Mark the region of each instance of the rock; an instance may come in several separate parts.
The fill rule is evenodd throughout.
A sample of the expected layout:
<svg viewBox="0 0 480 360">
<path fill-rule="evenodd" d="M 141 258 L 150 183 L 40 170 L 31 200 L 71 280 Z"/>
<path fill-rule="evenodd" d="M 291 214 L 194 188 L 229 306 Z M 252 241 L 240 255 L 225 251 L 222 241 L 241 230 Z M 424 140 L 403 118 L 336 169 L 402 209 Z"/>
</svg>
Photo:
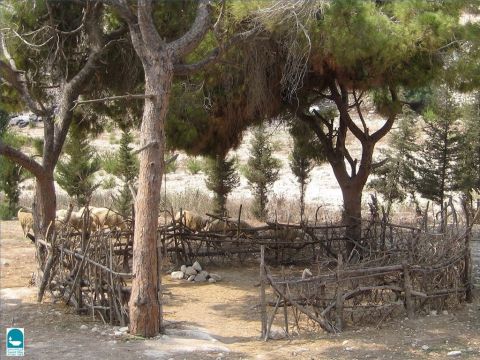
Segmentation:
<svg viewBox="0 0 480 360">
<path fill-rule="evenodd" d="M 199 274 L 197 274 L 194 279 L 195 282 L 205 282 L 207 279 L 205 275 L 201 273 Z"/>
<path fill-rule="evenodd" d="M 342 343 L 342 345 L 346 345 L 349 341 L 350 340 L 344 340 Z"/>
<path fill-rule="evenodd" d="M 120 327 L 119 330 L 120 332 L 124 333 L 128 332 L 128 327 Z"/>
<path fill-rule="evenodd" d="M 180 269 L 180 272 L 181 270 L 184 274 L 186 271 L 187 266 L 186 265 L 182 265 Z"/>
<path fill-rule="evenodd" d="M 457 350 L 458 351 L 451 351 L 447 353 L 447 356 L 458 356 L 462 355 L 462 352 Z"/>
<path fill-rule="evenodd" d="M 186 268 L 185 274 L 188 276 L 195 275 L 197 274 L 197 270 L 196 270 L 191 266 L 190 266 Z"/>
<path fill-rule="evenodd" d="M 204 270 L 203 270 L 198 273 L 203 275 L 208 279 L 210 277 L 208 272 Z"/>
<path fill-rule="evenodd" d="M 120 331 L 115 331 L 114 334 L 114 336 L 122 336 L 124 333 Z"/>
<path fill-rule="evenodd" d="M 437 311 L 436 310 L 432 310 L 431 312 L 430 310 L 430 315 L 435 316 L 437 315 Z"/>
<path fill-rule="evenodd" d="M 182 271 L 175 271 L 171 273 L 171 278 L 177 280 L 183 279 L 185 275 L 184 274 Z"/>
<path fill-rule="evenodd" d="M 284 330 L 284 329 L 277 327 L 272 327 L 270 331 L 269 338 L 273 340 L 278 340 L 286 338 L 287 335 L 286 334 Z"/>
<path fill-rule="evenodd" d="M 98 330 L 98 328 L 96 327 L 94 327 L 90 330 L 93 332 L 97 332 Z"/>
<path fill-rule="evenodd" d="M 81 325 L 80 328 L 82 330 L 86 330 L 88 327 L 85 325 Z"/>
<path fill-rule="evenodd" d="M 195 261 L 193 265 L 192 266 L 195 270 L 199 272 L 202 271 L 202 268 L 198 261 Z"/>
<path fill-rule="evenodd" d="M 214 273 L 210 273 L 209 275 L 211 279 L 212 278 L 216 280 L 214 281 L 221 281 L 222 279 L 220 275 Z"/>
<path fill-rule="evenodd" d="M 422 350 L 426 351 L 429 350 L 429 346 L 427 345 L 422 345 L 421 349 L 422 347 Z"/>
<path fill-rule="evenodd" d="M 209 283 L 216 283 L 216 280 L 215 279 L 210 277 L 208 280 Z"/>
<path fill-rule="evenodd" d="M 108 334 L 104 331 L 102 331 L 101 334 L 101 335 L 105 336 L 103 335 L 107 335 Z"/>
<path fill-rule="evenodd" d="M 352 351 L 355 349 L 352 347 L 347 347 L 346 346 L 345 351 Z"/>
<path fill-rule="evenodd" d="M 189 276 L 187 280 L 190 281 L 194 281 L 195 280 L 195 276 L 197 275 L 193 275 Z"/>
<path fill-rule="evenodd" d="M 448 315 L 448 311 L 447 310 L 443 310 L 442 313 L 444 315 Z"/>
</svg>

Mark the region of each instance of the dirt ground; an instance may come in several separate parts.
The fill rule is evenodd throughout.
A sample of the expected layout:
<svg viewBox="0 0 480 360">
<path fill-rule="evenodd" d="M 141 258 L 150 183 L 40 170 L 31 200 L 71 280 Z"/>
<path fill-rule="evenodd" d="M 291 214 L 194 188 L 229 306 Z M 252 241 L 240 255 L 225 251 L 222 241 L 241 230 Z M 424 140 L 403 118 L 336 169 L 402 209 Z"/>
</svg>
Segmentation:
<svg viewBox="0 0 480 360">
<path fill-rule="evenodd" d="M 25 328 L 25 359 L 267 359 L 445 359 L 450 351 L 459 350 L 461 359 L 475 359 L 480 357 L 480 304 L 477 296 L 474 303 L 446 314 L 420 317 L 414 320 L 397 319 L 366 328 L 350 328 L 341 334 L 333 335 L 322 332 L 298 335 L 291 339 L 260 341 L 258 337 L 260 328 L 258 304 L 257 267 L 230 268 L 226 266 L 210 267 L 206 270 L 218 273 L 223 277 L 222 282 L 202 285 L 185 282 L 174 282 L 165 277 L 165 307 L 166 333 L 154 339 L 144 340 L 133 337 L 90 317 L 75 315 L 71 308 L 59 303 L 55 304 L 48 298 L 39 305 L 35 300 L 36 289 L 28 286 L 35 268 L 34 248 L 30 240 L 21 238 L 21 229 L 16 221 L 0 223 L 0 274 L 1 346 L 0 359 L 5 353 L 4 329 L 13 325 Z"/>
</svg>

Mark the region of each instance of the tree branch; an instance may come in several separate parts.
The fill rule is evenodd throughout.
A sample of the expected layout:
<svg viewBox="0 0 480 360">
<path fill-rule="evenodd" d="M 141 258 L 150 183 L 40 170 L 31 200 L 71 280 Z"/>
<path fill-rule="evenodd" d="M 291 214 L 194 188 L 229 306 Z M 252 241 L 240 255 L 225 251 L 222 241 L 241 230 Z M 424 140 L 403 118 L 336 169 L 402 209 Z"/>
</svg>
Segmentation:
<svg viewBox="0 0 480 360">
<path fill-rule="evenodd" d="M 339 93 L 336 85 L 333 80 L 329 82 L 329 88 L 333 99 L 340 113 L 340 121 L 345 121 L 348 128 L 362 143 L 367 140 L 365 133 L 354 123 L 350 116 L 348 112 L 348 94 L 345 88 L 341 87 L 341 94 Z"/>
<path fill-rule="evenodd" d="M 40 108 L 30 93 L 26 85 L 26 81 L 25 77 L 22 72 L 18 71 L 15 62 L 11 56 L 7 48 L 6 44 L 2 35 L 0 33 L 0 47 L 4 56 L 8 62 L 8 64 L 0 59 L 0 77 L 16 90 L 20 95 L 22 99 L 29 109 L 35 114 L 39 116 L 47 116 L 50 110 L 45 111 L 45 110 Z"/>
<path fill-rule="evenodd" d="M 398 112 L 393 111 L 388 117 L 384 125 L 378 130 L 372 134 L 370 137 L 375 144 L 377 142 L 386 135 L 391 129 L 395 120 L 397 113 Z M 398 103 L 398 99 L 397 94 L 395 89 L 391 88 L 390 87 L 390 91 L 393 103 Z"/>
<path fill-rule="evenodd" d="M 23 167 L 27 170 L 31 172 L 35 177 L 40 177 L 44 176 L 45 172 L 44 168 L 38 163 L 34 160 L 19 150 L 10 146 L 5 144 L 0 140 L 0 154 L 10 159 Z"/>
<path fill-rule="evenodd" d="M 199 0 L 196 15 L 194 22 L 188 31 L 180 38 L 169 43 L 168 46 L 176 57 L 177 60 L 193 51 L 202 40 L 210 27 L 210 9 L 209 0 Z"/>
<path fill-rule="evenodd" d="M 165 41 L 159 35 L 154 23 L 152 15 L 153 14 L 152 7 L 152 0 L 138 0 L 137 16 L 139 28 L 142 36 L 143 42 L 147 44 L 151 47 L 155 48 L 156 51 L 159 51 L 161 46 L 165 45 Z"/>
<path fill-rule="evenodd" d="M 106 97 L 102 98 L 85 100 L 75 100 L 74 102 L 75 104 L 72 110 L 77 106 L 79 105 L 93 103 L 100 102 L 113 101 L 123 99 L 129 100 L 138 99 L 153 98 L 154 96 L 155 95 L 135 94 L 126 94 L 128 95 L 123 95 Z"/>
<path fill-rule="evenodd" d="M 191 74 L 204 68 L 217 62 L 225 52 L 229 50 L 233 46 L 247 39 L 258 31 L 257 29 L 253 29 L 248 31 L 234 35 L 225 43 L 220 45 L 214 49 L 207 55 L 201 60 L 195 63 L 189 64 L 184 64 L 178 63 L 174 65 L 174 69 L 175 75 L 185 76 Z"/>
</svg>

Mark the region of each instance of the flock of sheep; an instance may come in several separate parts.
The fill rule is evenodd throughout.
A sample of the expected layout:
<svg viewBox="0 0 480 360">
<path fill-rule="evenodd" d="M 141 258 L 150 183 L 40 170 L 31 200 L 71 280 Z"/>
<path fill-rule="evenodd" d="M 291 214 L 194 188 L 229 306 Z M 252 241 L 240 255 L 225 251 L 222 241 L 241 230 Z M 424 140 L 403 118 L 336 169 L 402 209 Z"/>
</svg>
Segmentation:
<svg viewBox="0 0 480 360">
<path fill-rule="evenodd" d="M 127 230 L 127 221 L 119 214 L 113 210 L 108 208 L 90 206 L 87 214 L 85 214 L 86 208 L 82 207 L 77 212 L 72 210 L 69 217 L 69 210 L 65 209 L 56 211 L 55 225 L 56 229 L 72 228 L 77 231 L 81 231 L 83 226 L 83 220 L 85 216 L 89 216 L 88 227 L 88 231 L 93 232 L 105 229 L 116 230 Z M 208 218 L 191 211 L 186 210 L 181 212 L 177 212 L 174 218 L 176 223 L 182 223 L 191 230 L 195 232 L 204 231 L 219 233 L 223 233 L 231 231 L 236 231 L 238 226 L 242 229 L 253 229 L 257 227 L 241 219 L 239 225 L 237 221 L 227 221 L 219 219 L 212 220 Z M 18 219 L 21 225 L 24 235 L 32 239 L 28 234 L 33 227 L 33 214 L 28 210 L 21 208 L 18 212 Z M 271 234 L 272 230 L 266 230 L 266 235 L 280 237 L 285 240 L 294 240 L 302 236 L 297 229 L 284 229 Z M 268 224 L 261 224 L 261 228 Z"/>
<path fill-rule="evenodd" d="M 85 215 L 86 209 L 84 206 L 77 211 L 71 211 L 70 216 L 68 216 L 69 210 L 65 209 L 56 211 L 55 226 L 58 229 L 70 227 L 78 231 L 82 229 L 84 216 L 88 215 L 89 219 L 89 231 L 97 231 L 106 228 L 113 230 L 117 229 L 126 230 L 127 226 L 125 219 L 119 214 L 110 209 L 101 207 L 99 208 L 90 206 L 88 214 Z M 22 208 L 18 212 L 18 219 L 22 228 L 25 237 L 33 229 L 33 213 L 27 210 Z"/>
</svg>

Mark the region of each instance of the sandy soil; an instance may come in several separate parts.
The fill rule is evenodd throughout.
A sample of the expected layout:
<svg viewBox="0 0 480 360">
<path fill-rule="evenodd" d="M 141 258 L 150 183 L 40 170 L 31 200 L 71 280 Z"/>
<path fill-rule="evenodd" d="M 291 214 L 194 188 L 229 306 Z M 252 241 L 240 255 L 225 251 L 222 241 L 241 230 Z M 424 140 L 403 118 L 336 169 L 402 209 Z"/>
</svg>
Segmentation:
<svg viewBox="0 0 480 360">
<path fill-rule="evenodd" d="M 119 331 L 118 327 L 111 327 L 89 317 L 76 315 L 70 308 L 47 299 L 39 305 L 35 300 L 35 288 L 29 287 L 30 275 L 35 269 L 34 248 L 29 241 L 21 239 L 21 229 L 17 222 L 1 222 L 0 227 L 0 295 L 1 324 L 0 332 L 3 336 L 6 327 L 13 325 L 25 328 L 26 340 L 26 359 L 265 359 L 444 359 L 451 350 L 460 350 L 462 359 L 475 359 L 480 357 L 480 305 L 477 298 L 474 303 L 446 314 L 420 317 L 415 320 L 398 319 L 365 328 L 350 328 L 342 334 L 332 335 L 321 331 L 295 336 L 291 339 L 275 340 L 264 342 L 258 339 L 260 326 L 258 306 L 257 266 L 230 268 L 226 265 L 207 268 L 223 276 L 222 282 L 202 285 L 184 282 L 174 282 L 165 275 L 164 288 L 166 333 L 155 339 L 145 340 L 133 337 Z M 2 356 L 5 350 L 5 344 L 2 336 Z"/>
</svg>

